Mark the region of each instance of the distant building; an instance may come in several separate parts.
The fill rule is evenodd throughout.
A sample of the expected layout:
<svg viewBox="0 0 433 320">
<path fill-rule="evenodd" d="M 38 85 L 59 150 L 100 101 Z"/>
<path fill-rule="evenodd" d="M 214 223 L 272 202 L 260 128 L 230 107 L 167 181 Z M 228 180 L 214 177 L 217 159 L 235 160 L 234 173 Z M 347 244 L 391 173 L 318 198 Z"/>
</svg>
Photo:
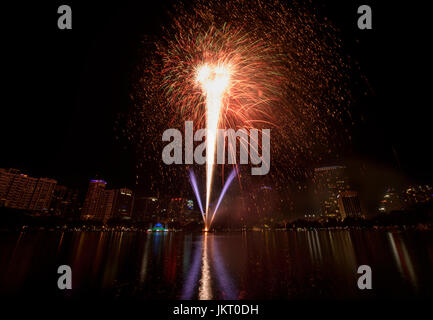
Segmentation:
<svg viewBox="0 0 433 320">
<path fill-rule="evenodd" d="M 7 206 L 8 202 L 8 196 L 10 187 L 15 174 L 16 173 L 12 171 L 16 169 L 11 169 L 7 170 L 7 169 L 0 168 L 0 206 Z"/>
<path fill-rule="evenodd" d="M 378 209 L 379 213 L 389 213 L 393 211 L 398 211 L 410 208 L 412 206 L 430 201 L 433 201 L 433 188 L 428 185 L 414 185 L 409 187 L 408 187 L 402 191 L 397 191 L 393 188 L 386 189 L 384 196 L 380 202 Z"/>
<path fill-rule="evenodd" d="M 261 185 L 252 196 L 257 210 L 257 215 L 261 218 L 267 218 L 272 217 L 275 213 L 275 206 L 279 200 L 277 195 L 271 186 Z"/>
<path fill-rule="evenodd" d="M 182 197 L 175 197 L 177 198 L 172 198 L 168 200 L 167 214 L 169 221 L 174 222 L 180 222 L 184 221 L 187 211 L 187 199 Z"/>
<path fill-rule="evenodd" d="M 342 218 L 337 197 L 342 192 L 350 190 L 348 179 L 346 172 L 346 167 L 342 166 L 328 166 L 328 167 L 315 168 L 313 183 L 314 183 L 314 192 L 320 206 L 321 215 L 324 217 Z"/>
<path fill-rule="evenodd" d="M 53 194 L 57 181 L 53 179 L 45 178 L 34 178 L 22 173 L 16 169 L 0 169 L 0 205 L 3 206 L 18 209 L 29 210 L 39 212 L 50 210 L 49 209 Z"/>
<path fill-rule="evenodd" d="M 409 187 L 405 190 L 404 191 L 402 195 L 402 199 L 407 206 L 423 203 L 433 200 L 433 189 L 431 186 L 427 185 L 415 185 Z"/>
<path fill-rule="evenodd" d="M 63 209 L 63 202 L 66 197 L 66 196 L 68 189 L 66 186 L 60 185 L 56 185 L 55 189 L 54 190 L 50 210 L 52 214 L 58 216 L 62 215 Z"/>
<path fill-rule="evenodd" d="M 400 195 L 398 191 L 397 193 L 394 188 L 388 188 L 380 202 L 379 207 L 378 209 L 379 213 L 389 213 L 393 211 L 397 211 L 402 210 L 405 208 L 405 204 Z"/>
<path fill-rule="evenodd" d="M 353 217 L 358 218 L 363 217 L 362 212 L 361 205 L 358 192 L 354 191 L 344 191 L 337 195 L 340 215 L 342 219 L 349 217 Z"/>
<path fill-rule="evenodd" d="M 134 205 L 134 195 L 132 191 L 126 188 L 116 189 L 114 195 L 112 212 L 111 216 L 115 218 L 121 218 L 128 217 L 131 219 Z"/>
<path fill-rule="evenodd" d="M 29 204 L 29 210 L 36 211 L 49 211 L 50 205 L 55 187 L 58 181 L 52 179 L 46 178 L 39 178 L 36 183 L 31 200 Z"/>
<path fill-rule="evenodd" d="M 156 197 L 143 196 L 139 196 L 135 198 L 132 216 L 135 221 L 140 222 L 149 222 L 155 219 L 159 216 L 160 204 L 160 200 Z"/>
<path fill-rule="evenodd" d="M 79 196 L 79 191 L 75 189 L 71 189 L 65 186 L 60 185 L 56 185 L 53 195 L 51 203 L 50 211 L 53 215 L 66 217 L 67 218 L 79 218 L 79 209 L 80 205 Z"/>
<path fill-rule="evenodd" d="M 12 178 L 6 195 L 5 202 L 5 206 L 12 208 L 19 209 L 28 209 L 32 196 L 34 190 L 37 182 L 37 178 L 30 177 L 24 174 L 15 174 Z"/>
<path fill-rule="evenodd" d="M 113 208 L 116 191 L 117 190 L 105 190 L 102 197 L 102 206 L 101 210 L 96 217 L 96 220 L 103 221 L 101 222 L 106 223 L 111 217 L 112 219 Z"/>
<path fill-rule="evenodd" d="M 114 218 L 131 217 L 134 203 L 134 199 L 133 192 L 127 188 L 117 189 L 111 189 L 109 190 L 105 189 L 107 183 L 102 180 L 91 180 L 89 184 L 89 188 L 85 199 L 81 216 L 83 220 L 97 220 L 106 223 L 109 219 Z"/>
<path fill-rule="evenodd" d="M 92 179 L 89 184 L 89 187 L 84 201 L 83 208 L 81 214 L 81 219 L 86 220 L 101 220 L 105 215 L 105 204 L 106 200 L 105 193 L 106 182 L 102 180 L 96 180 Z"/>
</svg>

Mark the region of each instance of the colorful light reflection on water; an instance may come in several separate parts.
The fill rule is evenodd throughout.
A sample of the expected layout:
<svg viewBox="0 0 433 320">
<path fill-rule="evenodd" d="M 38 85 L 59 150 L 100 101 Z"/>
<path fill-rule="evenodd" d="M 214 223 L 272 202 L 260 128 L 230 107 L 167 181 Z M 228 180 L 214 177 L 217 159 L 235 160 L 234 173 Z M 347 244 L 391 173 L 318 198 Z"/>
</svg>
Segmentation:
<svg viewBox="0 0 433 320">
<path fill-rule="evenodd" d="M 433 295 L 433 277 L 431 273 L 433 263 L 433 248 L 431 242 L 431 232 L 399 232 L 347 230 L 325 231 L 292 231 L 220 233 L 200 233 L 194 234 L 178 233 L 76 232 L 50 232 L 0 233 L 0 254 L 3 258 L 0 263 L 0 294 L 10 296 L 60 296 L 65 298 L 114 297 L 197 299 L 277 299 L 318 298 L 378 298 L 423 297 Z M 73 291 L 59 292 L 56 287 L 57 267 L 62 264 L 71 265 L 73 272 Z M 374 277 L 372 291 L 361 291 L 356 288 L 357 266 L 364 264 L 372 266 Z"/>
</svg>

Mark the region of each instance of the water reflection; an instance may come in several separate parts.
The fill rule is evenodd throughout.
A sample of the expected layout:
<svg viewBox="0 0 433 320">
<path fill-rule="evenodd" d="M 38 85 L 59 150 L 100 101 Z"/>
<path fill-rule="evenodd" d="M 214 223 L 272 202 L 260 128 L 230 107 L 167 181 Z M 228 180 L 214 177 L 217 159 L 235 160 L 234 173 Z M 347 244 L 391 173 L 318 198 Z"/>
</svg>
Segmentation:
<svg viewBox="0 0 433 320">
<path fill-rule="evenodd" d="M 199 299 L 202 300 L 208 300 L 212 299 L 211 284 L 211 277 L 209 264 L 208 250 L 209 252 L 208 243 L 208 233 L 205 233 L 204 236 L 203 240 L 202 263 L 202 271 L 200 280 L 199 295 Z"/>
<path fill-rule="evenodd" d="M 194 294 L 194 290 L 199 278 L 199 274 L 201 266 L 201 260 L 202 248 L 201 244 L 196 246 L 195 251 L 194 257 L 190 268 L 189 269 L 188 275 L 184 284 L 182 292 L 181 299 L 186 300 L 192 299 Z M 188 240 L 191 246 L 191 239 Z M 187 267 L 188 262 L 184 263 Z M 188 269 L 188 267 L 185 268 Z"/>
<path fill-rule="evenodd" d="M 236 295 L 237 290 L 235 287 L 234 281 L 231 279 L 225 267 L 225 262 L 224 258 L 220 254 L 218 241 L 213 241 L 212 254 L 213 259 L 212 260 L 215 270 L 216 279 L 219 285 L 221 292 L 220 298 L 225 299 L 232 300 L 237 298 L 237 293 Z"/>
<path fill-rule="evenodd" d="M 67 298 L 103 296 L 108 297 L 133 297 L 145 299 L 241 299 L 304 298 L 361 298 L 431 296 L 433 284 L 432 268 L 433 264 L 433 251 L 430 232 L 413 232 L 401 233 L 374 231 L 320 231 L 217 233 L 191 234 L 180 233 L 57 232 L 0 233 L 0 294 L 25 296 L 35 294 Z M 60 292 L 56 289 L 57 267 L 62 264 L 71 265 L 73 272 L 73 291 Z M 373 290 L 369 292 L 358 290 L 356 283 L 358 278 L 357 269 L 360 264 L 370 265 L 373 270 Z"/>
<path fill-rule="evenodd" d="M 148 240 L 150 239 L 146 239 L 145 242 L 145 248 L 142 257 L 140 270 L 139 281 L 140 285 L 142 285 L 147 275 L 147 269 L 149 257 L 149 249 L 151 241 Z"/>
<path fill-rule="evenodd" d="M 417 280 L 413 265 L 409 254 L 407 250 L 404 242 L 399 234 L 395 234 L 388 232 L 387 235 L 391 246 L 394 259 L 399 271 L 407 280 L 411 282 L 416 289 L 417 287 Z"/>
</svg>

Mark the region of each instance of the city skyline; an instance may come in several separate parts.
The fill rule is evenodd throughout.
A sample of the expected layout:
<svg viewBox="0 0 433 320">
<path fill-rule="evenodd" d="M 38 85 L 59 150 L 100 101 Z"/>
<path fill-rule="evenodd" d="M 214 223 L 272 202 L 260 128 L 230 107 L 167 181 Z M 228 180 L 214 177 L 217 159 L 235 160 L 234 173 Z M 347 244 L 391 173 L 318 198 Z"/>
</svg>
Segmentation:
<svg viewBox="0 0 433 320">
<path fill-rule="evenodd" d="M 181 193 L 163 195 L 160 200 L 158 194 L 150 195 L 127 187 L 115 188 L 111 186 L 106 189 L 107 181 L 100 179 L 90 179 L 87 185 L 77 189 L 58 184 L 56 180 L 44 177 L 36 178 L 24 173 L 17 169 L 8 169 L 0 168 L 0 207 L 5 207 L 67 217 L 77 220 L 85 221 L 90 220 L 99 221 L 105 224 L 111 219 L 127 218 L 134 222 L 149 221 L 151 215 L 154 222 L 161 221 L 168 221 L 168 215 L 177 220 L 184 216 L 182 212 L 190 201 L 191 210 L 195 207 L 198 211 L 198 205 L 191 192 L 186 192 L 186 198 L 177 198 Z M 277 196 L 285 202 L 281 207 L 275 207 L 271 204 L 277 199 L 268 198 L 269 190 L 273 192 L 271 187 L 263 185 L 257 186 L 263 191 L 258 191 L 253 189 L 243 195 L 243 205 L 237 209 L 240 221 L 244 219 L 251 219 L 251 214 L 242 213 L 245 209 L 257 211 L 255 215 L 262 218 L 283 215 L 283 220 L 292 222 L 299 219 L 314 220 L 334 219 L 343 220 L 348 217 L 363 218 L 407 209 L 412 205 L 429 201 L 433 196 L 432 186 L 408 184 L 399 186 L 389 186 L 376 196 L 377 200 L 373 210 L 367 208 L 362 199 L 362 193 L 350 185 L 353 178 L 349 176 L 345 166 L 338 165 L 315 168 L 313 177 L 309 181 L 304 180 L 297 188 L 285 189 L 285 194 L 277 193 L 273 197 Z M 158 205 L 160 211 L 150 208 L 147 202 L 162 201 Z M 183 200 L 181 207 L 176 205 L 174 212 L 170 207 L 173 200 Z M 301 194 L 307 198 L 308 205 L 302 205 L 302 201 L 298 199 Z M 136 211 L 135 204 L 136 199 L 138 203 L 143 202 Z M 228 201 L 236 203 L 230 195 Z M 265 206 L 262 209 L 258 202 Z"/>
</svg>

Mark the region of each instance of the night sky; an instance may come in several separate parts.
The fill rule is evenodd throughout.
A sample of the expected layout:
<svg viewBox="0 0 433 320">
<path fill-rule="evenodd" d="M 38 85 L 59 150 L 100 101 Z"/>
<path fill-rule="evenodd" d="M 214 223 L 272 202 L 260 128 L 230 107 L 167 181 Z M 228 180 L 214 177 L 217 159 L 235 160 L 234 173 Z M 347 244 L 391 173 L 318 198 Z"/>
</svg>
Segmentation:
<svg viewBox="0 0 433 320">
<path fill-rule="evenodd" d="M 135 164 L 134 153 L 129 146 L 116 142 L 115 120 L 120 112 L 125 112 L 129 109 L 130 79 L 137 57 L 140 38 L 144 33 L 153 34 L 161 23 L 167 4 L 145 1 L 130 3 L 123 1 L 108 4 L 104 0 L 90 4 L 74 1 L 42 1 L 25 3 L 21 1 L 15 5 L 2 5 L 2 75 L 3 80 L 0 139 L 0 167 L 21 169 L 31 175 L 57 178 L 61 184 L 77 187 L 86 187 L 88 180 L 96 176 L 106 179 L 113 186 L 134 186 Z M 433 181 L 431 146 L 432 135 L 430 114 L 431 104 L 427 99 L 430 95 L 428 68 L 430 64 L 427 48 L 431 35 L 428 25 L 427 10 L 420 5 L 421 1 L 412 2 L 356 1 L 312 1 L 342 31 L 341 37 L 349 55 L 359 62 L 361 72 L 368 79 L 369 95 L 355 92 L 356 102 L 352 111 L 357 121 L 352 128 L 353 144 L 351 150 L 343 150 L 348 162 L 367 164 L 393 171 L 400 171 L 411 180 L 429 183 Z M 72 30 L 57 30 L 57 7 L 65 3 L 73 7 Z M 356 22 L 358 17 L 357 8 L 363 4 L 371 5 L 373 12 L 373 30 L 358 30 Z"/>
</svg>

